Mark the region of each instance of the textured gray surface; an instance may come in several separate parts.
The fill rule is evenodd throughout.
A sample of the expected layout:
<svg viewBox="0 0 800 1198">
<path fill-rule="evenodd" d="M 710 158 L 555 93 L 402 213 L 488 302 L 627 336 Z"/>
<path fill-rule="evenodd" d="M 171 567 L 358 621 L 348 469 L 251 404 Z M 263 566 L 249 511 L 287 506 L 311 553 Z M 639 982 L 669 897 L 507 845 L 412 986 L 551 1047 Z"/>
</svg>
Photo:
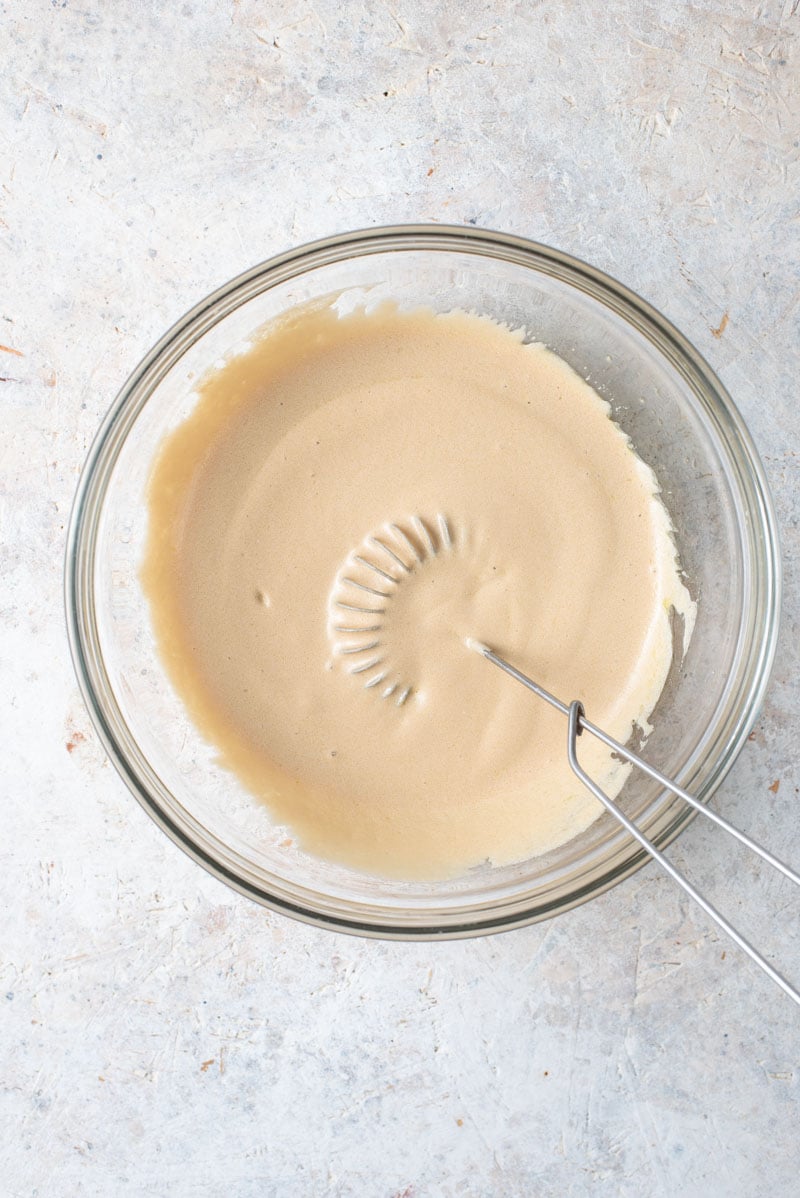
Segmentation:
<svg viewBox="0 0 800 1198">
<path fill-rule="evenodd" d="M 2 455 L 2 669 L 4 716 L 0 1096 L 2 1189 L 15 1195 L 447 1196 L 756 1195 L 798 1193 L 798 1012 L 651 869 L 560 920 L 495 939 L 435 946 L 370 943 L 314 931 L 252 907 L 197 869 L 146 819 L 104 759 L 81 703 L 68 659 L 59 594 L 65 526 L 78 472 L 98 421 L 127 373 L 162 330 L 212 287 L 267 255 L 320 234 L 396 220 L 468 221 L 533 236 L 589 259 L 641 292 L 689 334 L 729 386 L 751 426 L 775 492 L 786 559 L 785 620 L 774 682 L 752 742 L 715 801 L 734 820 L 799 862 L 797 713 L 800 600 L 798 341 L 798 2 L 605 3 L 321 3 L 205 0 L 182 4 L 13 0 L 0 6 L 0 271 L 0 384 L 5 426 Z M 799 897 L 696 822 L 674 847 L 672 855 L 800 979 Z"/>
</svg>

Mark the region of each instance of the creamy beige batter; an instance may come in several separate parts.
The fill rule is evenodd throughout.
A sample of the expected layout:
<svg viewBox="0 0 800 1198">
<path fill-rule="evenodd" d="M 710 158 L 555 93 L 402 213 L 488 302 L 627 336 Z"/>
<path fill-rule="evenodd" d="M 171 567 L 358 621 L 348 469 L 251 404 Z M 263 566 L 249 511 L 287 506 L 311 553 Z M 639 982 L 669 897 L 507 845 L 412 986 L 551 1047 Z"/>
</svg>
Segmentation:
<svg viewBox="0 0 800 1198">
<path fill-rule="evenodd" d="M 670 608 L 693 619 L 654 476 L 633 452 L 597 394 L 552 353 L 483 318 L 465 314 L 402 313 L 388 306 L 339 318 L 331 306 L 299 310 L 205 380 L 192 415 L 165 440 L 149 484 L 149 535 L 143 579 L 164 664 L 198 728 L 219 751 L 220 760 L 314 853 L 385 877 L 444 878 L 482 862 L 509 863 L 550 850 L 585 829 L 601 810 L 570 773 L 565 754 L 566 721 L 464 645 L 467 637 L 486 642 L 559 696 L 582 699 L 592 719 L 624 742 L 635 722 L 644 727 L 664 684 L 672 654 Z M 611 794 L 619 792 L 627 772 L 598 744 L 585 744 L 581 759 Z"/>
</svg>

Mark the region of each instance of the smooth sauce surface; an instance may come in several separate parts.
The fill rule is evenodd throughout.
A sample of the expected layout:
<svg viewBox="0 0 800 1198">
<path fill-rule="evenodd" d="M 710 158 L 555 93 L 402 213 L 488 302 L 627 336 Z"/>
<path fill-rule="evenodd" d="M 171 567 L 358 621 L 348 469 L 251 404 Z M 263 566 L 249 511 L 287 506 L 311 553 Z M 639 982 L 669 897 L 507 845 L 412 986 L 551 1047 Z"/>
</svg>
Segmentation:
<svg viewBox="0 0 800 1198">
<path fill-rule="evenodd" d="M 500 865 L 548 851 L 585 829 L 601 810 L 568 770 L 565 721 L 464 645 L 467 637 L 486 642 L 559 696 L 582 698 L 592 719 L 624 742 L 634 721 L 645 728 L 672 662 L 671 607 L 691 620 L 692 605 L 678 574 L 667 514 L 656 496 L 656 481 L 609 418 L 607 405 L 554 354 L 485 319 L 463 314 L 401 313 L 386 307 L 340 318 L 332 308 L 307 309 L 271 328 L 249 350 L 206 379 L 191 417 L 166 438 L 154 468 L 149 491 L 149 538 L 142 576 L 164 665 L 200 731 L 219 751 L 220 759 L 314 853 L 386 877 L 444 878 L 487 860 Z M 599 744 L 585 745 L 581 760 L 611 795 L 619 792 L 627 773 Z"/>
</svg>

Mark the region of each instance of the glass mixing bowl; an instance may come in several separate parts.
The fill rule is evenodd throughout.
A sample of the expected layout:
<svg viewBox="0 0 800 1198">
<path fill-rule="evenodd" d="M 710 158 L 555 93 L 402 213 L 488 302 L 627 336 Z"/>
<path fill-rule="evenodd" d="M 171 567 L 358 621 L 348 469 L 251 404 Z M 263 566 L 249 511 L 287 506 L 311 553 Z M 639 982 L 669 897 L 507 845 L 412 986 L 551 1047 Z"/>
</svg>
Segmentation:
<svg viewBox="0 0 800 1198">
<path fill-rule="evenodd" d="M 371 305 L 388 297 L 405 306 L 474 310 L 526 331 L 531 340 L 545 342 L 611 403 L 614 418 L 659 478 L 690 589 L 699 609 L 688 656 L 675 664 L 654 715 L 646 756 L 663 772 L 706 801 L 729 769 L 755 720 L 774 654 L 779 616 L 779 555 L 774 514 L 764 474 L 746 427 L 723 387 L 694 348 L 659 314 L 622 285 L 569 255 L 517 237 L 457 227 L 405 226 L 348 233 L 285 253 L 240 276 L 197 305 L 162 338 L 126 382 L 99 431 L 79 485 L 68 540 L 66 599 L 72 654 L 86 703 L 109 756 L 137 799 L 176 843 L 231 887 L 275 910 L 333 929 L 394 938 L 455 937 L 498 931 L 552 916 L 600 893 L 641 867 L 647 856 L 607 813 L 585 832 L 549 855 L 500 868 L 485 864 L 450 882 L 400 883 L 367 876 L 302 852 L 287 829 L 274 825 L 266 808 L 242 789 L 192 727 L 159 662 L 138 575 L 146 528 L 145 486 L 161 437 L 190 411 L 196 380 L 267 322 L 294 306 L 323 296 L 341 295 L 343 306 Z M 618 801 L 660 848 L 691 820 L 693 811 L 635 772 Z M 537 701 L 520 690 L 520 703 Z"/>
</svg>

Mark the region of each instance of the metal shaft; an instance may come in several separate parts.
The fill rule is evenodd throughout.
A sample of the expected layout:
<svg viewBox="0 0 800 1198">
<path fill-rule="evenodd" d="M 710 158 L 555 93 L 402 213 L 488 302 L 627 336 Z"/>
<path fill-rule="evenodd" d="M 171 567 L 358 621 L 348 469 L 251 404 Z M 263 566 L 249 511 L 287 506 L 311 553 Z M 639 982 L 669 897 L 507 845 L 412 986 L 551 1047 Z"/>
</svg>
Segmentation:
<svg viewBox="0 0 800 1198">
<path fill-rule="evenodd" d="M 753 961 L 800 1007 L 800 994 L 729 922 L 680 872 L 584 771 L 577 758 L 577 738 L 585 730 L 614 751 L 731 835 L 794 883 L 800 887 L 800 875 L 700 801 L 599 728 L 586 719 L 580 702 L 564 703 L 483 644 L 470 640 L 468 645 L 568 718 L 568 738 L 567 747 L 569 763 L 576 776 L 626 830 L 653 858 L 661 867 Z"/>
</svg>

